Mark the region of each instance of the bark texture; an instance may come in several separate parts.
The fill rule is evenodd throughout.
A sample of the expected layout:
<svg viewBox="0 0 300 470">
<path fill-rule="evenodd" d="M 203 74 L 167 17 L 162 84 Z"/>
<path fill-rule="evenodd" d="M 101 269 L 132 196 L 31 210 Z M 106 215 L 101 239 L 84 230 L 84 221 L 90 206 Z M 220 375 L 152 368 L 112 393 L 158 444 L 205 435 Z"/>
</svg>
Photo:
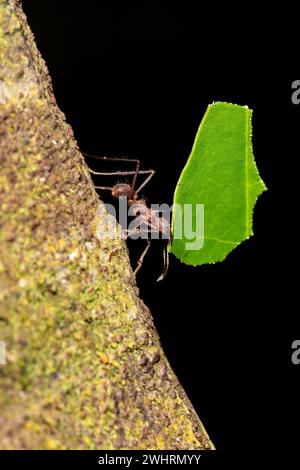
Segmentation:
<svg viewBox="0 0 300 470">
<path fill-rule="evenodd" d="M 213 449 L 213 445 L 174 374 L 163 352 L 149 311 L 139 298 L 129 261 L 126 246 L 119 237 L 112 241 L 104 235 L 113 224 L 96 193 L 84 160 L 79 151 L 71 129 L 56 104 L 46 66 L 37 49 L 19 2 L 15 0 L 0 0 L 0 300 L 0 340 L 6 343 L 6 365 L 0 365 L 0 449 Z"/>
</svg>

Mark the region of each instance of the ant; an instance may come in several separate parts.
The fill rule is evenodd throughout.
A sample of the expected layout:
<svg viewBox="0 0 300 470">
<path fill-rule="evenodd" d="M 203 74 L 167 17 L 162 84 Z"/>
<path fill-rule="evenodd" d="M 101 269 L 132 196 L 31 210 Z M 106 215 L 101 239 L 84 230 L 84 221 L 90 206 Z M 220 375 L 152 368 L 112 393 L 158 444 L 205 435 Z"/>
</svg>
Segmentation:
<svg viewBox="0 0 300 470">
<path fill-rule="evenodd" d="M 155 211 L 147 206 L 145 199 L 139 197 L 138 193 L 141 191 L 155 174 L 155 170 L 140 170 L 140 160 L 136 159 L 126 159 L 118 157 L 95 156 L 88 153 L 82 152 L 85 157 L 114 162 L 127 162 L 135 164 L 135 170 L 131 171 L 100 172 L 89 169 L 92 174 L 100 176 L 133 176 L 131 185 L 126 183 L 118 183 L 113 186 L 95 186 L 96 189 L 111 191 L 112 196 L 116 198 L 127 197 L 127 204 L 130 209 L 130 213 L 135 217 L 140 217 L 134 231 L 143 232 L 149 235 L 149 231 L 158 233 L 160 237 L 167 238 L 170 242 L 170 225 L 167 219 L 163 217 L 159 217 Z M 156 282 L 163 280 L 167 273 L 169 264 L 169 256 L 167 244 L 163 250 L 163 268 L 162 272 Z M 136 275 L 143 263 L 145 257 L 151 245 L 151 240 L 148 236 L 147 240 L 147 245 L 139 258 L 134 274 Z M 141 185 L 135 190 L 138 175 L 147 175 Z M 128 234 L 127 237 L 131 234 L 127 229 Z"/>
</svg>

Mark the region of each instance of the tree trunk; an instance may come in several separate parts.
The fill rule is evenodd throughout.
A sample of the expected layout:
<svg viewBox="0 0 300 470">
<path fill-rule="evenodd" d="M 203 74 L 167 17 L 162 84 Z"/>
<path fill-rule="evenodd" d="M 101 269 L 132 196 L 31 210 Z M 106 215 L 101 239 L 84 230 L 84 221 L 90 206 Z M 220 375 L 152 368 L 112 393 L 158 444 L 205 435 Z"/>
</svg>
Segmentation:
<svg viewBox="0 0 300 470">
<path fill-rule="evenodd" d="M 0 0 L 0 304 L 0 339 L 6 350 L 6 365 L 0 365 L 0 449 L 210 449 L 214 447 L 164 355 L 149 311 L 139 298 L 125 245 L 119 236 L 113 240 L 105 236 L 113 224 L 96 193 L 87 168 L 78 148 L 71 129 L 56 104 L 46 66 L 37 49 L 19 2 L 15 0 Z"/>
</svg>

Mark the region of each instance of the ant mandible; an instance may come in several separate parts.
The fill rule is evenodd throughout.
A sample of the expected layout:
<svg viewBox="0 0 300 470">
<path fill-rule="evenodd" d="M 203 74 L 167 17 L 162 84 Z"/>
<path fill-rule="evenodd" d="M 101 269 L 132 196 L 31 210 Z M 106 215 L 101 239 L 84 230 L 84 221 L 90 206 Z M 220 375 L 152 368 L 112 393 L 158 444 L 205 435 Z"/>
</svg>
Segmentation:
<svg viewBox="0 0 300 470">
<path fill-rule="evenodd" d="M 99 186 L 95 185 L 96 189 L 111 191 L 112 196 L 118 199 L 121 197 L 126 197 L 128 206 L 133 216 L 139 216 L 139 223 L 134 229 L 140 231 L 144 230 L 148 235 L 150 231 L 154 231 L 164 238 L 167 238 L 170 242 L 170 224 L 166 218 L 158 216 L 155 211 L 147 206 L 145 199 L 139 197 L 138 194 L 146 185 L 155 174 L 155 170 L 140 170 L 140 160 L 136 159 L 126 159 L 118 157 L 95 156 L 88 153 L 82 152 L 85 157 L 114 162 L 125 162 L 136 164 L 134 171 L 126 171 L 100 172 L 89 169 L 92 174 L 100 176 L 133 176 L 131 185 L 126 183 L 118 183 L 113 186 Z M 167 246 L 164 246 L 163 253 L 163 268 L 162 272 L 156 282 L 163 280 L 167 273 L 169 264 L 169 255 Z M 136 275 L 142 265 L 144 259 L 151 245 L 151 240 L 148 236 L 147 241 L 147 245 L 139 258 L 134 274 Z M 148 175 L 137 189 L 135 188 L 138 175 Z"/>
</svg>

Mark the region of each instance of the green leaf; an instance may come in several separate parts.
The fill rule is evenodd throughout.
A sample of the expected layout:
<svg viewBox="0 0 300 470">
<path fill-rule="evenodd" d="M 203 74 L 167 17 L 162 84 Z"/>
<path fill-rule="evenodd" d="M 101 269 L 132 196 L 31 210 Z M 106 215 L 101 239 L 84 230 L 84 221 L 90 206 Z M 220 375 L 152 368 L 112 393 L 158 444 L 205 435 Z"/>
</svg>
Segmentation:
<svg viewBox="0 0 300 470">
<path fill-rule="evenodd" d="M 174 204 L 172 224 L 172 232 L 173 240 L 169 250 L 181 260 L 187 264 L 196 265 L 221 261 L 239 244 L 253 235 L 252 224 L 254 206 L 258 197 L 266 188 L 258 172 L 254 159 L 251 139 L 252 135 L 251 110 L 247 107 L 226 103 L 218 102 L 208 106 L 196 136 L 190 157 L 179 179 L 174 196 Z M 192 237 L 183 228 L 189 226 L 197 234 Z M 188 204 L 192 205 L 193 211 L 192 220 L 186 209 Z M 196 219 L 196 204 L 204 205 L 204 217 L 201 213 L 202 206 L 198 206 L 199 212 Z M 184 232 L 182 237 L 180 231 Z"/>
</svg>

